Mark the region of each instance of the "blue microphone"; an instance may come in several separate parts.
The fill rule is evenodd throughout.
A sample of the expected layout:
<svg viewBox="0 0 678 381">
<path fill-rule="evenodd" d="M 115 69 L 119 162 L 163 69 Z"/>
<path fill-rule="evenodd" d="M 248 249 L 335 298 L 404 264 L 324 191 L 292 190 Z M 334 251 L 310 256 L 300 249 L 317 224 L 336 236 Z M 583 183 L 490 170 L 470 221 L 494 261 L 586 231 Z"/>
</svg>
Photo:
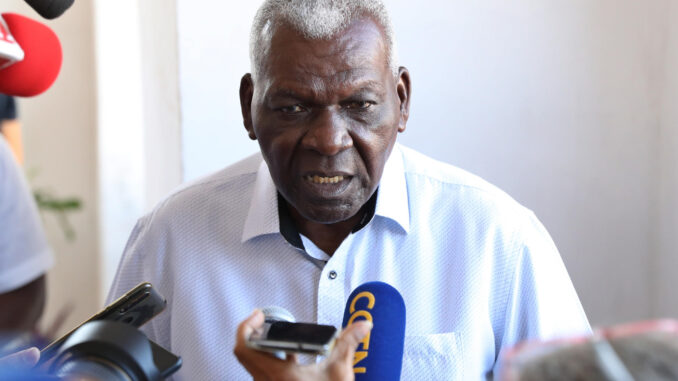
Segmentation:
<svg viewBox="0 0 678 381">
<path fill-rule="evenodd" d="M 376 281 L 362 284 L 353 291 L 349 297 L 346 306 L 342 326 L 343 327 L 360 320 L 369 320 L 374 324 L 371 331 L 359 344 L 355 354 L 353 368 L 356 381 L 378 380 L 383 381 L 395 381 L 400 380 L 405 332 L 406 314 L 403 298 L 395 288 L 385 283 Z"/>
</svg>

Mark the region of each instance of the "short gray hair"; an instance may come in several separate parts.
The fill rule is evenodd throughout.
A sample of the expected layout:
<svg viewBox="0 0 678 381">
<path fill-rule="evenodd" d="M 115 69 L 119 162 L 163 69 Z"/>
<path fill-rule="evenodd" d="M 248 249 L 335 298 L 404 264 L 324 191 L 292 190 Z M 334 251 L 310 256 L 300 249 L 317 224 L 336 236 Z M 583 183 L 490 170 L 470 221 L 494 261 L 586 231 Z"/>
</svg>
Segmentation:
<svg viewBox="0 0 678 381">
<path fill-rule="evenodd" d="M 256 78 L 270 46 L 270 42 L 277 28 L 283 24 L 290 27 L 309 39 L 328 39 L 345 29 L 352 22 L 359 18 L 370 17 L 383 28 L 386 45 L 387 63 L 395 75 L 398 71 L 396 60 L 395 40 L 392 25 L 385 6 L 381 0 L 266 0 L 256 13 L 250 35 L 250 55 L 252 76 Z"/>
</svg>

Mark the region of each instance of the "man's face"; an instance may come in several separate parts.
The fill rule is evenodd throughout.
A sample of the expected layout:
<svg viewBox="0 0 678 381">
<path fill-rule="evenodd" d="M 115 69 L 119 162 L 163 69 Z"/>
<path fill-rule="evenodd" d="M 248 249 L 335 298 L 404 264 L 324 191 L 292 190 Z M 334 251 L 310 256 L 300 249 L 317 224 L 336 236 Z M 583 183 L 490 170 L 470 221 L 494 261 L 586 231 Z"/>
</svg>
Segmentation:
<svg viewBox="0 0 678 381">
<path fill-rule="evenodd" d="M 307 220 L 326 224 L 344 221 L 356 215 L 377 188 L 386 161 L 394 145 L 397 133 L 404 131 L 408 113 L 409 75 L 403 67 L 396 78 L 388 65 L 384 39 L 380 27 L 368 18 L 354 22 L 344 31 L 330 40 L 308 40 L 290 28 L 280 27 L 273 36 L 269 52 L 254 85 L 248 74 L 244 77 L 241 86 L 241 100 L 245 125 L 251 138 L 259 141 L 260 148 L 278 190 L 297 212 Z"/>
</svg>

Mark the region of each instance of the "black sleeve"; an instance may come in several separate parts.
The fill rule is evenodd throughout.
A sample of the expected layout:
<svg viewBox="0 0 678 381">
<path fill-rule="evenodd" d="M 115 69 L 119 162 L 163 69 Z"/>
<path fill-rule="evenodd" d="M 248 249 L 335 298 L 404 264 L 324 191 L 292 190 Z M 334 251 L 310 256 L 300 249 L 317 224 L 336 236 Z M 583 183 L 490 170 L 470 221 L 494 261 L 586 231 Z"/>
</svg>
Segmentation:
<svg viewBox="0 0 678 381">
<path fill-rule="evenodd" d="M 0 94 L 0 121 L 5 120 L 17 119 L 16 105 L 15 102 L 14 97 L 4 94 Z"/>
</svg>

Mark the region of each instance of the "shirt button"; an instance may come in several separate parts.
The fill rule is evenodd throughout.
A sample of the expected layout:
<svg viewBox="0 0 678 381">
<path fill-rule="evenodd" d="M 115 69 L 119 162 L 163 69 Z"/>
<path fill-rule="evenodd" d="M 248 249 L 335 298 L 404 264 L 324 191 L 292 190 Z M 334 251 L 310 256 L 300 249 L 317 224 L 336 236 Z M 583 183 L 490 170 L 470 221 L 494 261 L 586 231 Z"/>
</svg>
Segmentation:
<svg viewBox="0 0 678 381">
<path fill-rule="evenodd" d="M 330 271 L 328 275 L 329 279 L 334 280 L 332 279 L 336 279 L 337 275 L 337 272 L 333 270 L 331 271 Z"/>
</svg>

